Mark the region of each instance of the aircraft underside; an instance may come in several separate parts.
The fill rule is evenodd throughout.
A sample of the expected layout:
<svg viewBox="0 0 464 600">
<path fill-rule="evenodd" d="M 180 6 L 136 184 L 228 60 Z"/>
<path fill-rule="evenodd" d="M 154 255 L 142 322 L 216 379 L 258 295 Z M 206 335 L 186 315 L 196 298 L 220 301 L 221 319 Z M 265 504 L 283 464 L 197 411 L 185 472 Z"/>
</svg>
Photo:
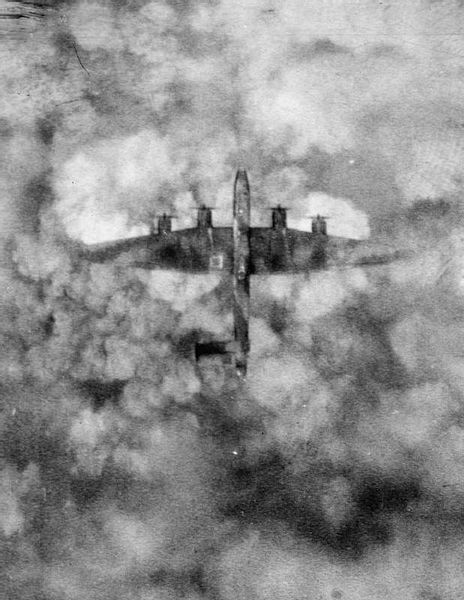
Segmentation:
<svg viewBox="0 0 464 600">
<path fill-rule="evenodd" d="M 241 378 L 246 375 L 249 350 L 250 276 L 257 274 L 292 273 L 305 273 L 330 266 L 354 266 L 358 264 L 376 264 L 390 261 L 393 257 L 363 256 L 358 252 L 363 243 L 358 240 L 328 236 L 326 218 L 319 215 L 312 218 L 311 232 L 287 228 L 286 208 L 279 205 L 272 209 L 272 225 L 268 227 L 250 227 L 250 188 L 246 171 L 239 170 L 236 176 L 233 195 L 233 227 L 213 227 L 212 209 L 203 205 L 198 208 L 197 227 L 174 231 L 171 226 L 171 216 L 165 214 L 158 218 L 158 230 L 147 235 L 82 249 L 81 256 L 96 263 L 119 259 L 127 266 L 152 270 L 159 269 L 168 269 L 197 274 L 216 272 L 223 274 L 230 281 L 234 327 L 233 340 L 200 340 L 195 347 L 195 356 L 198 361 L 205 355 L 220 354 L 229 356 L 235 364 L 237 373 Z"/>
</svg>

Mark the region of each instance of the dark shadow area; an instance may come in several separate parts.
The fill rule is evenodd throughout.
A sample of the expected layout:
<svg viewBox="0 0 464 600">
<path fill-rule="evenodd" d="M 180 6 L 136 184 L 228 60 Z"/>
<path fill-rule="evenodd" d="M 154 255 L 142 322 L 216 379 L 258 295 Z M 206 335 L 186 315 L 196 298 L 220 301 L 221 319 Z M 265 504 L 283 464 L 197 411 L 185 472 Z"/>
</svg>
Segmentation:
<svg viewBox="0 0 464 600">
<path fill-rule="evenodd" d="M 371 479 L 362 482 L 355 497 L 355 509 L 350 520 L 337 528 L 325 520 L 318 499 L 318 488 L 323 484 L 324 478 L 318 475 L 318 466 L 298 481 L 288 468 L 290 464 L 276 452 L 272 452 L 254 465 L 241 464 L 231 468 L 230 477 L 230 488 L 232 492 L 228 502 L 223 508 L 224 514 L 250 525 L 273 520 L 284 523 L 298 536 L 312 543 L 324 546 L 353 559 L 359 558 L 373 546 L 387 544 L 391 541 L 393 532 L 391 522 L 392 514 L 404 511 L 410 502 L 419 498 L 421 493 L 418 483 L 414 481 L 387 481 Z"/>
<path fill-rule="evenodd" d="M 105 404 L 110 403 L 118 404 L 120 397 L 127 382 L 126 380 L 101 381 L 97 380 L 88 380 L 78 384 L 80 389 L 91 398 L 93 409 L 97 411 L 105 406 Z"/>
<path fill-rule="evenodd" d="M 152 573 L 149 579 L 151 584 L 157 587 L 165 587 L 175 592 L 177 598 L 191 597 L 192 592 L 199 594 L 206 594 L 207 588 L 203 571 L 201 567 L 189 570 L 185 572 L 165 569 L 160 569 Z"/>
</svg>

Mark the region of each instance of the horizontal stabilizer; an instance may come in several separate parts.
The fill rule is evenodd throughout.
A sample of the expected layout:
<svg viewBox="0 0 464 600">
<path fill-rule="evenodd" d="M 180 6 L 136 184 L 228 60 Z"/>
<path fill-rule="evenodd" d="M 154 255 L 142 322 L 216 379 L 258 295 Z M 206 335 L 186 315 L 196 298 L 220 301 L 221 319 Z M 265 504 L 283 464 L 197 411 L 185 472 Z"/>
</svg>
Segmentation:
<svg viewBox="0 0 464 600">
<path fill-rule="evenodd" d="M 199 343 L 195 344 L 195 358 L 197 362 L 203 357 L 208 356 L 221 355 L 225 355 L 234 354 L 236 350 L 236 343 L 232 341 L 225 342 L 217 341 L 211 341 L 213 342 Z"/>
</svg>

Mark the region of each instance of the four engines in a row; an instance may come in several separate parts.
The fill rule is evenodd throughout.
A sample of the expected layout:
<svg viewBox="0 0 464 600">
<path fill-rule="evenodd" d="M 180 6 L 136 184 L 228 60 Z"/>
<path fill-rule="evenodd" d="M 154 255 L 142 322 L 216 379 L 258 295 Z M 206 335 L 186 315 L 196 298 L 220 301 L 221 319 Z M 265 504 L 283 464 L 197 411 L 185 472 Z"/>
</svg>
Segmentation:
<svg viewBox="0 0 464 600">
<path fill-rule="evenodd" d="M 284 230 L 287 226 L 287 209 L 279 205 L 272 208 L 272 229 L 277 230 Z M 208 229 L 213 228 L 212 213 L 212 209 L 202 204 L 197 210 L 197 228 L 202 229 Z M 164 212 L 158 219 L 158 223 L 157 232 L 153 226 L 151 233 L 166 234 L 172 232 L 172 222 L 173 216 Z M 327 235 L 327 217 L 317 215 L 312 217 L 311 233 L 316 234 Z"/>
</svg>

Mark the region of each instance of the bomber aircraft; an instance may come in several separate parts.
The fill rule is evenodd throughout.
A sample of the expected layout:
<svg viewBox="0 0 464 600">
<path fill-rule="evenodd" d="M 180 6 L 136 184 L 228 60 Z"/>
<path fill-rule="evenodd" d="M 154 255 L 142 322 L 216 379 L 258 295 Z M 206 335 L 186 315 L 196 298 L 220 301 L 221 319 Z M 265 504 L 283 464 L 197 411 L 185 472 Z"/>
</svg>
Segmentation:
<svg viewBox="0 0 464 600">
<path fill-rule="evenodd" d="M 177 230 L 172 229 L 172 216 L 164 214 L 158 218 L 158 228 L 147 235 L 87 247 L 84 254 L 86 258 L 94 262 L 105 262 L 123 254 L 130 256 L 129 264 L 137 268 L 178 270 L 193 273 L 223 272 L 232 283 L 234 334 L 232 341 L 211 341 L 195 344 L 195 356 L 198 361 L 203 355 L 226 354 L 231 358 L 237 374 L 241 379 L 246 376 L 249 350 L 250 276 L 256 274 L 289 273 L 306 273 L 312 270 L 334 267 L 348 267 L 389 262 L 396 257 L 370 254 L 361 256 L 355 250 L 364 243 L 359 240 L 332 236 L 327 233 L 327 218 L 320 215 L 312 217 L 311 231 L 287 228 L 287 209 L 278 205 L 272 209 L 271 227 L 250 227 L 250 187 L 246 171 L 240 168 L 236 174 L 233 195 L 233 227 L 213 227 L 212 208 L 202 205 L 198 208 L 197 223 L 195 227 Z"/>
</svg>

